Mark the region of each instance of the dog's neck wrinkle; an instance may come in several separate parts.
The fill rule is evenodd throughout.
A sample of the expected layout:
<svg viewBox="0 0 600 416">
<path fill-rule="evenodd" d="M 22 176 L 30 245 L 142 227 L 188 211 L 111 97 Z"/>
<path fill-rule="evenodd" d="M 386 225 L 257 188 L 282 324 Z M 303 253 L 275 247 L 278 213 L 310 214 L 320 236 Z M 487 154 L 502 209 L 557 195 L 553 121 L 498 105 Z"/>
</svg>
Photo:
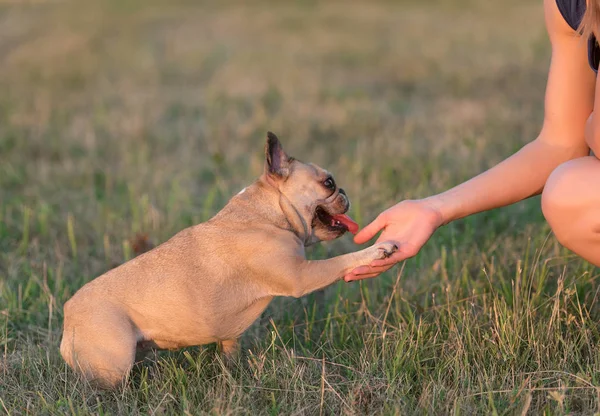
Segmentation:
<svg viewBox="0 0 600 416">
<path fill-rule="evenodd" d="M 308 225 L 299 211 L 283 193 L 280 193 L 279 202 L 279 206 L 291 229 L 300 239 L 306 245 L 311 237 L 311 229 Z"/>
<path fill-rule="evenodd" d="M 292 232 L 302 241 L 304 245 L 307 245 L 312 236 L 312 229 L 309 224 L 307 224 L 304 218 L 297 208 L 292 203 L 277 187 L 277 182 L 273 183 L 266 176 L 256 181 L 257 188 L 270 195 L 270 197 L 276 199 L 277 204 L 269 204 L 269 207 L 278 207 L 281 209 L 277 214 L 283 218 L 287 224 L 286 229 Z"/>
<path fill-rule="evenodd" d="M 267 218 L 271 220 L 275 217 L 282 219 L 276 224 L 281 228 L 293 232 L 305 245 L 311 236 L 311 229 L 307 224 L 300 212 L 284 194 L 271 183 L 259 179 L 256 183 L 256 192 L 261 192 L 263 197 L 271 199 L 272 203 L 266 205 L 262 207 L 267 215 Z"/>
</svg>

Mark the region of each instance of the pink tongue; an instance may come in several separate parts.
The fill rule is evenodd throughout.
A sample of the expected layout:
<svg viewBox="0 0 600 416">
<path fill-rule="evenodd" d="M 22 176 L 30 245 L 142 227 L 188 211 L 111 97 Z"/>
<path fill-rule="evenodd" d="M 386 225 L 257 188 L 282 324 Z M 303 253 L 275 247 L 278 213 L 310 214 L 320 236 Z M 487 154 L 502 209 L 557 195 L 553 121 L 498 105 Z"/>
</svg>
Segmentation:
<svg viewBox="0 0 600 416">
<path fill-rule="evenodd" d="M 358 232 L 359 226 L 358 224 L 351 219 L 348 215 L 344 214 L 338 214 L 340 215 L 336 215 L 332 216 L 333 219 L 345 225 L 352 234 L 356 234 Z"/>
</svg>

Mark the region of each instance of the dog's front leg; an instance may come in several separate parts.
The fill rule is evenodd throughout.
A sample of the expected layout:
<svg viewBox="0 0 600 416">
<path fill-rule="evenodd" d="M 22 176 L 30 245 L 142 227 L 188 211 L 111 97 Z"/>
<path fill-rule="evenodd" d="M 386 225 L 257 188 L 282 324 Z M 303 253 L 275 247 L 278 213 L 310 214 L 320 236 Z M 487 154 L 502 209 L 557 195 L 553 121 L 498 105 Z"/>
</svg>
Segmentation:
<svg viewBox="0 0 600 416">
<path fill-rule="evenodd" d="M 277 291 L 272 295 L 300 297 L 312 292 L 328 286 L 341 278 L 350 271 L 359 266 L 370 264 L 372 261 L 389 257 L 397 250 L 397 246 L 393 243 L 389 242 L 382 242 L 357 252 L 347 254 L 324 260 L 316 260 L 314 261 L 304 260 L 282 272 L 279 276 L 277 284 L 271 286 Z"/>
</svg>

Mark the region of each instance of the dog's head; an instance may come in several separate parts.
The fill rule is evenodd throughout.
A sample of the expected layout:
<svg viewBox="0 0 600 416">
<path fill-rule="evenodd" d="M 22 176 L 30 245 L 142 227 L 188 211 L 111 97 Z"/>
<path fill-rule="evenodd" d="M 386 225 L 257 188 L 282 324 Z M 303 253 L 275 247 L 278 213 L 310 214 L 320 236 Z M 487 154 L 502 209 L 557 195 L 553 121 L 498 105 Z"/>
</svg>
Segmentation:
<svg viewBox="0 0 600 416">
<path fill-rule="evenodd" d="M 277 189 L 280 194 L 280 205 L 288 220 L 297 231 L 301 234 L 306 246 L 321 241 L 332 240 L 341 236 L 347 231 L 354 233 L 358 231 L 358 226 L 346 213 L 350 206 L 349 199 L 343 189 L 338 187 L 331 173 L 320 167 L 310 163 L 304 163 L 286 154 L 274 133 L 268 132 L 265 148 L 265 169 L 264 176 L 267 182 Z"/>
</svg>

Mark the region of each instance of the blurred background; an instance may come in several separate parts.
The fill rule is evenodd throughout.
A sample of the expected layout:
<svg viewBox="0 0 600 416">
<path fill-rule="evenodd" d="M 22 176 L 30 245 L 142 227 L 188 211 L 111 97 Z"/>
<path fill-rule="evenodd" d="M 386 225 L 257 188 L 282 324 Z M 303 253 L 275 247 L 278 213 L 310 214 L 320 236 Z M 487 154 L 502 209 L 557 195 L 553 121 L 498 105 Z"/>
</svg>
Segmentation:
<svg viewBox="0 0 600 416">
<path fill-rule="evenodd" d="M 42 212 L 48 222 L 47 233 L 61 243 L 67 217 L 71 214 L 81 256 L 105 238 L 118 244 L 131 233 L 146 232 L 161 241 L 183 226 L 202 221 L 220 209 L 227 199 L 261 173 L 266 130 L 276 132 L 291 155 L 329 168 L 352 198 L 353 212 L 364 225 L 387 206 L 406 198 L 422 197 L 446 189 L 495 164 L 535 137 L 540 128 L 549 50 L 540 1 L 484 2 L 479 1 L 283 2 L 249 2 L 139 1 L 128 0 L 95 2 L 44 1 L 4 3 L 0 17 L 1 88 L 0 103 L 0 183 L 6 220 L 16 228 L 23 205 L 30 209 L 33 224 Z M 503 226 L 518 223 L 522 208 L 502 213 L 498 219 Z M 121 257 L 117 247 L 105 256 Z"/>
<path fill-rule="evenodd" d="M 29 374 L 48 352 L 48 373 L 63 383 L 71 383 L 56 350 L 61 334 L 62 304 L 86 282 L 149 247 L 161 243 L 182 228 L 209 219 L 236 193 L 262 173 L 264 136 L 269 129 L 278 135 L 289 154 L 331 170 L 352 199 L 352 215 L 363 227 L 381 211 L 402 199 L 424 197 L 448 188 L 494 165 L 537 136 L 543 116 L 543 98 L 550 53 L 540 0 L 331 1 L 193 1 L 189 0 L 19 1 L 0 2 L 0 313 L 0 346 L 4 346 L 5 408 L 23 409 L 28 396 L 41 409 L 40 394 L 59 411 L 74 397 L 51 389 L 34 394 L 49 378 Z M 590 267 L 562 250 L 551 237 L 539 209 L 538 198 L 508 208 L 478 215 L 440 229 L 418 257 L 407 262 L 398 282 L 398 267 L 377 279 L 350 285 L 341 284 L 301 300 L 277 299 L 244 341 L 261 351 L 269 350 L 269 318 L 287 340 L 302 332 L 307 354 L 321 358 L 321 346 L 329 357 L 351 344 L 356 346 L 357 369 L 373 327 L 369 316 L 384 316 L 408 333 L 418 319 L 447 330 L 438 342 L 456 352 L 451 320 L 440 319 L 435 297 L 457 305 L 456 316 L 472 312 L 485 332 L 493 324 L 485 296 L 496 296 L 508 310 L 515 308 L 515 275 L 544 265 L 543 274 L 528 274 L 527 286 L 543 306 L 565 267 L 587 277 Z M 385 392 L 410 407 L 422 402 L 437 408 L 424 395 L 424 380 L 446 372 L 448 367 L 423 367 L 417 372 L 412 391 Z M 311 257 L 330 256 L 358 249 L 347 235 L 338 241 L 311 249 Z M 332 411 L 354 406 L 353 388 L 343 385 L 325 398 Z M 381 388 L 376 387 L 367 406 L 385 407 Z M 582 297 L 594 295 L 595 280 L 581 285 Z M 480 375 L 480 369 L 467 367 L 468 374 L 457 373 L 455 381 Z M 481 311 L 475 313 L 460 302 L 473 296 Z M 319 384 L 319 368 L 307 382 Z M 149 409 L 152 397 L 135 409 Z M 319 323 L 305 334 L 307 322 Z"/>
</svg>

